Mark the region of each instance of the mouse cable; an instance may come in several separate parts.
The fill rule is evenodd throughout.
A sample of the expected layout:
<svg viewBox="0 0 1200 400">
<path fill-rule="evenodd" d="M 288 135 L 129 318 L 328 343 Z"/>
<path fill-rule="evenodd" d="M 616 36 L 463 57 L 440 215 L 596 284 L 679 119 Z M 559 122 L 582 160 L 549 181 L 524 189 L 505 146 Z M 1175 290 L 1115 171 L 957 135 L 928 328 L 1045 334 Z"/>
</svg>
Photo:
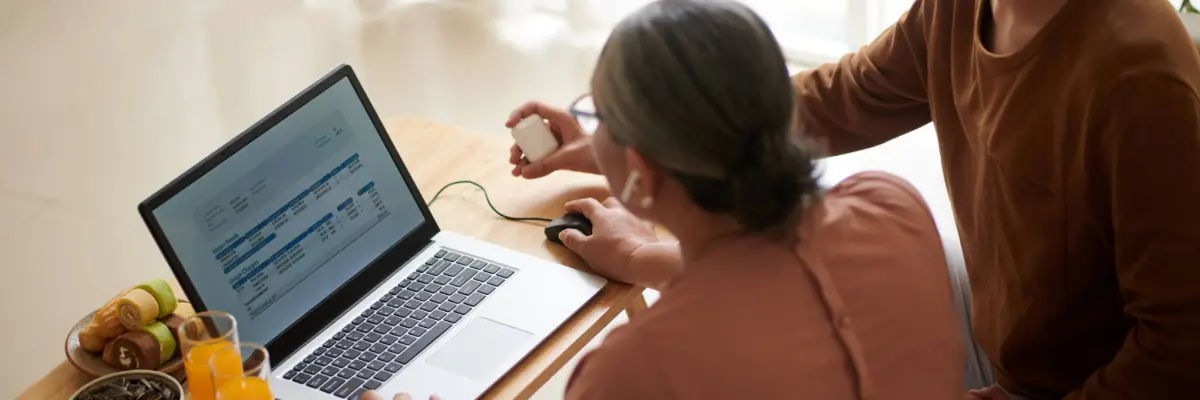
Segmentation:
<svg viewBox="0 0 1200 400">
<path fill-rule="evenodd" d="M 442 187 L 433 197 L 428 203 L 429 207 L 437 200 L 444 190 L 450 187 L 462 184 L 469 184 L 474 186 L 481 190 L 483 193 L 488 205 L 495 214 L 507 220 L 514 221 L 533 221 L 550 223 L 552 221 L 546 218 L 532 217 L 515 217 L 509 216 L 498 211 L 492 203 L 486 189 L 481 185 L 473 181 L 467 180 L 462 180 L 449 183 Z"/>
</svg>

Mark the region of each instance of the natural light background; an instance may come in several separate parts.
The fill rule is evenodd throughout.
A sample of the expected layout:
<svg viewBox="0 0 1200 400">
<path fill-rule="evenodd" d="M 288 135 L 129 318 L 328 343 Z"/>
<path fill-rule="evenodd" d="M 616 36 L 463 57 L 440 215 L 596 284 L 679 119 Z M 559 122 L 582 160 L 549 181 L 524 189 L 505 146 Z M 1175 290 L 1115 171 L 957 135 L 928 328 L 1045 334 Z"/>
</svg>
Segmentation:
<svg viewBox="0 0 1200 400">
<path fill-rule="evenodd" d="M 768 22 L 785 51 L 790 63 L 799 67 L 808 67 L 835 60 L 869 42 L 893 23 L 912 6 L 914 0 L 735 0 L 751 6 Z M 390 4 L 449 3 L 489 9 L 504 17 L 497 27 L 500 40 L 513 39 L 519 47 L 538 47 L 540 43 L 528 41 L 533 37 L 549 40 L 568 30 L 578 39 L 589 45 L 601 45 L 612 27 L 621 19 L 652 0 L 357 0 L 365 9 L 384 8 Z M 338 3 L 345 0 L 303 0 L 311 5 Z"/>
<path fill-rule="evenodd" d="M 744 2 L 754 8 L 769 24 L 791 60 L 799 64 L 813 65 L 833 60 L 868 43 L 898 19 L 912 4 L 912 0 L 747 0 Z"/>
<path fill-rule="evenodd" d="M 912 0 L 743 0 L 742 2 L 751 6 L 769 23 L 791 61 L 803 65 L 813 65 L 833 60 L 869 42 L 899 18 L 912 4 Z M 613 24 L 650 0 L 531 0 L 548 9 L 559 9 L 571 14 L 574 21 L 589 20 L 605 24 Z"/>
</svg>

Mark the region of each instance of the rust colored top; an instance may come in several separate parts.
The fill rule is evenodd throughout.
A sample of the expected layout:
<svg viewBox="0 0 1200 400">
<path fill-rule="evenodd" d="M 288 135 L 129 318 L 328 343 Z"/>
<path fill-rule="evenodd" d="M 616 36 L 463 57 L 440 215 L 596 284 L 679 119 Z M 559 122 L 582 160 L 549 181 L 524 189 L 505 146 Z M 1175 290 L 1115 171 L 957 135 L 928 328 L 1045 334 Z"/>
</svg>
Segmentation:
<svg viewBox="0 0 1200 400">
<path fill-rule="evenodd" d="M 832 153 L 844 153 L 874 146 L 932 121 L 938 133 L 945 176 L 957 221 L 973 292 L 972 321 L 976 338 L 997 369 L 997 381 L 1012 392 L 1038 398 L 1200 398 L 1200 140 L 1196 89 L 1200 78 L 1200 59 L 1169 2 L 1158 0 L 1071 0 L 1023 49 L 1008 55 L 993 54 L 981 42 L 981 32 L 990 32 L 991 10 L 989 3 L 969 0 L 922 0 L 872 44 L 838 62 L 799 74 L 794 79 L 804 133 L 826 140 Z"/>
<path fill-rule="evenodd" d="M 954 314 L 946 262 L 932 217 L 917 192 L 900 178 L 878 172 L 849 177 L 806 211 L 798 228 L 799 244 L 745 238 L 719 244 L 695 262 L 688 263 L 654 305 L 611 333 L 599 348 L 586 355 L 572 376 L 567 392 L 567 399 L 654 399 L 691 398 L 765 399 L 780 398 L 830 399 L 962 399 L 966 392 L 962 385 L 963 356 L 961 339 Z"/>
</svg>

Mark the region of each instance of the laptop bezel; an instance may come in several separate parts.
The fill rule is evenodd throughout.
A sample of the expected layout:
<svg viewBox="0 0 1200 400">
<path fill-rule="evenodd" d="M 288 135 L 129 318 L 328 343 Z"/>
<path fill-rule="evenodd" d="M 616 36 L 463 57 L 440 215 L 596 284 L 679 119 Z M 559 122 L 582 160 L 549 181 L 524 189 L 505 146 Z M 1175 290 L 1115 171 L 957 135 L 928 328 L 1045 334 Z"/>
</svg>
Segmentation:
<svg viewBox="0 0 1200 400">
<path fill-rule="evenodd" d="M 349 80 L 417 204 L 424 218 L 424 222 L 371 262 L 361 271 L 279 333 L 273 340 L 262 344 L 268 348 L 273 363 L 280 363 L 328 326 L 429 245 L 440 230 L 410 173 L 400 157 L 384 126 L 352 68 L 348 65 L 342 64 L 276 109 L 139 204 L 138 211 L 187 297 L 197 311 L 207 310 L 203 300 L 177 256 L 154 214 L 156 209 L 321 94 L 343 79 Z"/>
</svg>

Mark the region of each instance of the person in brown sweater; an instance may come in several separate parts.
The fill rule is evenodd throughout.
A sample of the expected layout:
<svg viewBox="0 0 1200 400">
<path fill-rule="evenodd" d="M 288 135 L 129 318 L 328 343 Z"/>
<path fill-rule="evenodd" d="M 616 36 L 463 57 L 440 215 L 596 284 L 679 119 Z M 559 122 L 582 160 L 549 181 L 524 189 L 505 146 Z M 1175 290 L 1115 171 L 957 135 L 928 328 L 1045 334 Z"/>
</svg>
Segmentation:
<svg viewBox="0 0 1200 400">
<path fill-rule="evenodd" d="M 1200 245 L 1200 110 L 1196 89 L 1200 81 L 1200 60 L 1177 16 L 1165 0 L 917 0 L 898 22 L 859 52 L 793 77 L 800 135 L 821 140 L 832 156 L 875 146 L 931 122 L 938 132 L 944 169 L 973 290 L 971 321 L 978 343 L 993 363 L 998 385 L 972 395 L 986 398 L 1075 399 L 1165 399 L 1200 398 Z M 649 286 L 669 281 L 680 269 L 678 244 L 662 242 L 633 246 L 628 241 L 610 245 L 610 250 L 638 248 L 636 253 L 588 261 L 611 277 Z M 560 152 L 531 165 L 513 148 L 514 175 L 536 178 L 557 170 L 596 171 L 589 137 L 565 137 Z"/>
<path fill-rule="evenodd" d="M 1030 398 L 1109 399 L 1200 398 L 1200 259 L 1200 118 L 1196 89 L 1200 81 L 1200 60 L 1178 17 L 1165 0 L 1002 0 L 982 1 L 917 0 L 908 13 L 871 44 L 837 62 L 793 77 L 803 135 L 822 138 L 833 155 L 877 145 L 932 121 L 938 133 L 946 179 L 961 236 L 972 289 L 972 325 L 978 342 L 994 364 L 998 385 L 1009 392 Z M 995 388 L 981 396 L 1004 394 Z"/>
</svg>

